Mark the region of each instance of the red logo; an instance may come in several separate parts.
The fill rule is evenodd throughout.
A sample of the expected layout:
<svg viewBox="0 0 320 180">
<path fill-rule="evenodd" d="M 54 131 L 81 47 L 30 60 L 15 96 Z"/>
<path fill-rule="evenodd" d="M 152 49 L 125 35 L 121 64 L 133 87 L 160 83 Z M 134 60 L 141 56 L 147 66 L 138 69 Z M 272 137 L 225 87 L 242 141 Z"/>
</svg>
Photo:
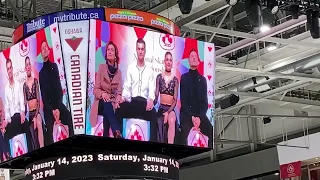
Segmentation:
<svg viewBox="0 0 320 180">
<path fill-rule="evenodd" d="M 167 34 L 160 34 L 160 36 L 159 43 L 162 48 L 166 50 L 170 50 L 174 49 L 175 45 L 175 39 L 173 35 Z"/>
<path fill-rule="evenodd" d="M 213 48 L 212 47 L 208 47 L 209 52 L 211 52 Z"/>
<path fill-rule="evenodd" d="M 54 33 L 56 33 L 56 27 L 53 28 Z"/>
<path fill-rule="evenodd" d="M 211 109 L 212 108 L 212 104 L 208 104 L 208 108 Z"/>
<path fill-rule="evenodd" d="M 210 81 L 212 77 L 213 76 L 209 75 L 207 76 L 209 81 Z"/>
<path fill-rule="evenodd" d="M 65 40 L 68 44 L 73 50 L 74 51 L 76 51 L 83 39 L 84 38 L 76 38 L 74 35 L 73 37 L 69 39 L 65 39 Z"/>
<path fill-rule="evenodd" d="M 57 41 L 55 48 L 56 47 L 57 50 L 60 50 L 60 45 Z"/>
<path fill-rule="evenodd" d="M 211 60 L 209 60 L 208 63 L 208 68 L 212 68 L 213 66 L 213 64 Z"/>
<path fill-rule="evenodd" d="M 23 57 L 27 55 L 28 55 L 28 54 L 30 50 L 30 45 L 28 39 L 25 39 L 20 42 L 19 51 L 21 56 Z"/>
<path fill-rule="evenodd" d="M 23 145 L 21 141 L 17 140 L 15 143 L 15 157 L 22 155 L 26 153 L 23 147 Z"/>
<path fill-rule="evenodd" d="M 141 141 L 145 141 L 145 137 L 142 129 L 138 124 L 132 124 L 130 128 L 129 132 L 126 139 L 135 140 Z"/>
<path fill-rule="evenodd" d="M 287 164 L 280 165 L 280 173 L 281 179 L 283 179 L 295 177 L 301 176 L 301 161 L 296 161 L 298 162 L 294 162 Z"/>
</svg>

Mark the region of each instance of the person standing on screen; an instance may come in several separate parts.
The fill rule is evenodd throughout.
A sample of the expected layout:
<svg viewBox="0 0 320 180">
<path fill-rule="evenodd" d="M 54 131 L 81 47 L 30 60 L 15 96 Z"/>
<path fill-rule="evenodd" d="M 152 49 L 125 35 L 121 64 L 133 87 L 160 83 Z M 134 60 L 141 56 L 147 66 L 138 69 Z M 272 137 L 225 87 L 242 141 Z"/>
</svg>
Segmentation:
<svg viewBox="0 0 320 180">
<path fill-rule="evenodd" d="M 119 122 L 117 120 L 114 110 L 119 107 L 119 102 L 121 102 L 122 86 L 122 77 L 121 72 L 118 68 L 119 56 L 118 48 L 114 43 L 110 41 L 107 46 L 105 58 L 106 62 L 105 64 L 100 64 L 99 69 L 96 75 L 95 83 L 93 92 L 95 97 L 94 101 L 92 105 L 90 117 L 91 125 L 95 126 L 97 119 L 97 115 L 103 115 L 103 136 L 108 138 L 109 132 L 109 127 L 111 127 L 113 134 L 114 138 L 122 138 Z"/>
<path fill-rule="evenodd" d="M 122 122 L 123 118 L 136 118 L 145 120 L 150 121 L 150 141 L 157 141 L 157 122 L 156 111 L 154 107 L 155 93 L 155 83 L 153 75 L 153 70 L 145 64 L 146 44 L 144 40 L 139 38 L 136 43 L 137 61 L 129 65 L 127 69 L 126 76 L 123 87 L 122 99 L 123 103 L 120 104 L 120 108 L 116 109 L 116 115 L 119 122 Z"/>
<path fill-rule="evenodd" d="M 42 121 L 41 116 L 39 112 L 40 108 L 40 99 L 39 84 L 37 79 L 32 76 L 32 68 L 30 58 L 27 56 L 25 59 L 25 67 L 26 75 L 27 75 L 25 83 L 23 85 L 23 90 L 25 101 L 26 104 L 29 110 L 29 118 L 30 130 L 32 138 L 33 144 L 33 148 L 36 149 L 40 148 L 44 146 L 44 141 Z"/>
<path fill-rule="evenodd" d="M 180 113 L 181 131 L 183 144 L 187 145 L 187 140 L 189 133 L 191 129 L 201 131 L 204 135 L 208 136 L 209 140 L 208 147 L 212 147 L 212 139 L 213 129 L 211 123 L 206 115 L 208 108 L 207 87 L 207 83 L 205 77 L 200 74 L 197 69 L 199 62 L 199 58 L 197 53 L 195 50 L 191 50 L 189 56 L 189 60 L 188 60 L 190 68 L 189 72 L 186 73 L 181 76 L 180 89 L 180 94 L 181 106 Z"/>
<path fill-rule="evenodd" d="M 59 73 L 57 65 L 49 60 L 49 48 L 47 42 L 43 41 L 41 44 L 41 54 L 44 62 L 39 74 L 40 89 L 44 106 L 44 119 L 45 119 L 49 135 L 48 144 L 53 143 L 53 127 L 55 123 L 60 123 L 55 121 L 57 115 L 60 115 L 60 119 L 62 124 L 69 126 L 69 136 L 72 136 L 73 134 L 72 118 L 70 112 L 63 103 L 63 92 L 61 84 L 60 79 Z"/>
<path fill-rule="evenodd" d="M 9 146 L 9 142 L 4 139 L 4 135 L 6 130 L 5 129 L 6 124 L 5 123 L 5 114 L 4 107 L 1 97 L 0 100 L 0 161 L 3 162 L 11 158 Z"/>
<path fill-rule="evenodd" d="M 176 130 L 176 113 L 173 111 L 176 105 L 178 94 L 179 84 L 178 80 L 171 71 L 173 63 L 173 58 L 171 52 L 166 52 L 164 62 L 165 67 L 165 71 L 158 75 L 156 79 L 156 88 L 155 95 L 156 95 L 154 104 L 157 104 L 159 94 L 160 96 L 160 104 L 157 115 L 158 119 L 158 142 L 165 142 L 169 144 L 173 144 L 174 142 Z"/>
<path fill-rule="evenodd" d="M 19 134 L 25 133 L 26 135 L 27 142 L 29 153 L 32 149 L 32 144 L 31 137 L 29 129 L 29 126 L 25 120 L 25 106 L 23 92 L 19 82 L 14 80 L 13 73 L 13 65 L 11 59 L 7 59 L 6 63 L 6 67 L 9 81 L 5 88 L 5 116 L 6 130 L 5 137 L 6 141 L 7 141 L 15 136 Z"/>
</svg>

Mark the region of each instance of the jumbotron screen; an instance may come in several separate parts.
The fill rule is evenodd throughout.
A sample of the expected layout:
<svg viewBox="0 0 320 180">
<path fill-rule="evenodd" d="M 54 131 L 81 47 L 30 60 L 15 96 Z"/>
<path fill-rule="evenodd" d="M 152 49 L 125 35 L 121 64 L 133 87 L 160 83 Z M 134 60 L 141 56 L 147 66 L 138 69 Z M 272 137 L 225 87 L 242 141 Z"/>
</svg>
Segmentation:
<svg viewBox="0 0 320 180">
<path fill-rule="evenodd" d="M 52 24 L 0 53 L 0 118 L 1 126 L 0 143 L 4 145 L 0 147 L 1 161 L 19 156 L 31 151 L 62 140 L 74 135 L 83 134 L 141 141 L 146 141 L 208 148 L 212 148 L 213 140 L 215 65 L 215 51 L 214 44 L 152 31 L 137 27 L 131 27 L 93 19 L 89 20 L 56 23 Z"/>
</svg>

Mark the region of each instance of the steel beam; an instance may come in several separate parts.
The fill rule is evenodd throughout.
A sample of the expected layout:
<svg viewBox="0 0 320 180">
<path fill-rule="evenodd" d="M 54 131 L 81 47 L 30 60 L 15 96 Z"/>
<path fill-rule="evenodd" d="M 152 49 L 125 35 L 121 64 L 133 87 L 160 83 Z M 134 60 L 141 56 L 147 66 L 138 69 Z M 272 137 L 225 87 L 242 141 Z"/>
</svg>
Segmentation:
<svg viewBox="0 0 320 180">
<path fill-rule="evenodd" d="M 213 33 L 221 34 L 226 35 L 239 37 L 249 39 L 255 40 L 257 39 L 257 35 L 247 33 L 226 29 L 214 27 L 204 25 L 196 24 L 191 24 L 186 26 L 190 29 L 192 29 L 198 31 Z"/>
<path fill-rule="evenodd" d="M 9 5 L 13 11 L 15 15 L 21 23 L 22 21 L 23 23 L 23 18 L 20 11 L 17 9 L 13 1 L 14 0 L 9 0 L 7 1 Z"/>
<path fill-rule="evenodd" d="M 220 28 L 224 21 L 227 16 L 232 8 L 230 5 L 226 10 L 221 18 L 219 24 L 218 22 L 217 28 Z M 215 31 L 210 37 L 208 42 L 212 42 L 214 37 L 215 37 L 216 33 Z"/>
<path fill-rule="evenodd" d="M 317 77 L 307 75 L 305 76 L 301 76 L 293 74 L 287 74 L 271 72 L 264 72 L 257 70 L 246 69 L 230 67 L 220 66 L 216 66 L 216 71 L 236 72 L 240 73 L 245 74 L 256 76 L 265 76 L 277 78 L 287 79 L 298 80 L 307 82 L 311 82 L 320 83 L 320 79 Z"/>
<path fill-rule="evenodd" d="M 220 0 L 216 1 L 209 1 L 209 2 L 204 4 L 197 8 L 197 10 L 189 14 L 182 16 L 184 17 L 175 23 L 179 26 L 181 26 L 191 24 L 205 17 L 215 13 L 226 8 L 230 6 L 225 0 Z"/>
<path fill-rule="evenodd" d="M 271 90 L 264 93 L 262 93 L 262 97 L 252 97 L 242 100 L 239 101 L 238 104 L 228 108 L 221 110 L 216 110 L 217 115 L 218 114 L 222 114 L 227 112 L 231 110 L 237 109 L 243 106 L 254 104 L 259 102 L 263 100 L 263 99 L 267 99 L 271 97 L 277 96 L 278 94 L 283 92 L 285 91 L 289 91 L 307 86 L 313 83 L 302 81 L 297 81 L 299 82 L 294 82 L 285 86 L 277 88 L 278 89 Z"/>
<path fill-rule="evenodd" d="M 257 39 L 255 40 L 250 39 L 246 39 L 237 42 L 224 48 L 220 49 L 216 51 L 216 57 L 221 57 L 243 48 L 247 46 L 251 45 L 257 42 L 262 41 L 266 38 L 280 33 L 300 25 L 305 24 L 307 20 L 305 15 L 303 15 L 298 18 L 299 19 L 293 19 L 272 28 L 268 31 L 264 33 L 261 33 L 257 34 Z"/>
<path fill-rule="evenodd" d="M 148 12 L 150 12 L 156 14 L 157 14 L 168 9 L 169 8 L 177 4 L 179 2 L 176 0 L 168 0 L 164 2 L 149 10 Z"/>
<path fill-rule="evenodd" d="M 257 35 L 235 31 L 227 29 L 223 29 L 218 27 L 212 27 L 204 25 L 196 24 L 192 24 L 187 26 L 191 29 L 193 29 L 198 31 L 213 32 L 213 35 L 217 34 L 221 34 L 230 36 L 234 36 L 248 39 L 257 40 L 259 39 L 259 36 Z M 292 45 L 305 47 L 314 48 L 320 49 L 320 44 L 316 43 L 303 42 L 295 40 L 288 39 L 284 39 L 272 37 L 267 37 L 263 39 L 264 41 L 278 43 Z"/>
<path fill-rule="evenodd" d="M 62 11 L 64 3 L 67 1 L 65 0 L 61 0 L 55 10 L 56 11 Z"/>
<path fill-rule="evenodd" d="M 221 115 L 223 117 L 236 117 L 247 118 L 251 118 L 268 117 L 284 118 L 297 119 L 320 119 L 320 116 L 304 116 L 288 115 L 272 114 L 243 114 L 227 113 L 221 113 L 223 114 L 218 114 Z"/>
</svg>

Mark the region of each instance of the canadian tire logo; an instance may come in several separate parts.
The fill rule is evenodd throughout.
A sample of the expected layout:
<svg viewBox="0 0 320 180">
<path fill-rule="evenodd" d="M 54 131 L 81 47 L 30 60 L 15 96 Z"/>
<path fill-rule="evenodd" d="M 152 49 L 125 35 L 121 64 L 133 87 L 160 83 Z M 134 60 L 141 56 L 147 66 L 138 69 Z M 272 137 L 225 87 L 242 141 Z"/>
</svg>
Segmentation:
<svg viewBox="0 0 320 180">
<path fill-rule="evenodd" d="M 289 164 L 287 168 L 287 173 L 290 174 L 294 173 L 295 169 L 293 165 L 291 164 Z"/>
<path fill-rule="evenodd" d="M 25 39 L 21 41 L 19 47 L 19 52 L 22 57 L 27 56 L 29 54 L 30 48 L 30 44 L 28 39 Z"/>
<path fill-rule="evenodd" d="M 173 35 L 167 34 L 162 33 L 161 35 L 160 33 L 159 43 L 162 48 L 166 50 L 170 50 L 174 49 L 175 45 L 175 37 Z"/>
<path fill-rule="evenodd" d="M 72 51 L 76 51 L 78 48 L 83 39 L 82 37 L 80 38 L 78 38 L 74 36 L 72 38 L 66 39 L 65 40 L 69 46 L 74 50 Z"/>
</svg>

